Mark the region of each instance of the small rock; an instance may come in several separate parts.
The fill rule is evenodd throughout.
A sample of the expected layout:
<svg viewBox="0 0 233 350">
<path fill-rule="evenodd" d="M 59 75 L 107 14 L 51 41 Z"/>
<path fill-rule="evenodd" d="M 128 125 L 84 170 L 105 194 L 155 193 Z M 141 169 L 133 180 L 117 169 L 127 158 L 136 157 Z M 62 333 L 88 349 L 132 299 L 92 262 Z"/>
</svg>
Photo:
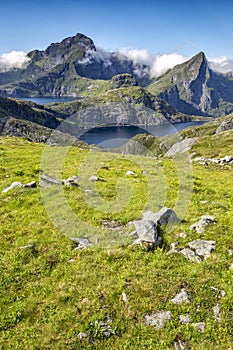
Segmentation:
<svg viewBox="0 0 233 350">
<path fill-rule="evenodd" d="M 94 325 L 96 329 L 100 331 L 101 334 L 104 335 L 105 338 L 109 338 L 110 336 L 114 334 L 114 333 L 111 327 L 108 323 L 109 322 L 95 321 Z"/>
<path fill-rule="evenodd" d="M 136 173 L 130 170 L 129 169 L 126 173 L 127 176 L 136 175 Z"/>
<path fill-rule="evenodd" d="M 127 296 L 125 292 L 122 292 L 122 301 L 125 303 L 128 301 Z"/>
<path fill-rule="evenodd" d="M 80 179 L 79 176 L 74 175 L 69 178 L 65 180 L 62 180 L 62 183 L 66 186 L 71 186 L 78 187 L 79 185 L 78 183 Z"/>
<path fill-rule="evenodd" d="M 15 188 L 21 187 L 24 185 L 20 182 L 13 182 L 9 187 L 4 189 L 2 192 L 2 193 L 6 193 L 11 190 Z"/>
<path fill-rule="evenodd" d="M 61 180 L 55 178 L 52 176 L 45 174 L 41 174 L 40 177 L 40 181 L 39 183 L 40 187 L 47 187 L 53 185 L 62 185 L 62 181 L 59 181 Z"/>
<path fill-rule="evenodd" d="M 92 175 L 89 179 L 89 181 L 94 182 L 99 182 L 97 181 L 101 182 L 105 182 L 105 180 L 93 175 L 93 177 Z"/>
<path fill-rule="evenodd" d="M 201 322 L 197 323 L 191 323 L 191 325 L 197 329 L 197 331 L 201 332 L 199 333 L 204 333 L 206 327 L 204 322 Z"/>
<path fill-rule="evenodd" d="M 182 231 L 179 235 L 180 238 L 186 238 L 187 237 L 187 233 L 183 232 Z"/>
<path fill-rule="evenodd" d="M 215 220 L 213 216 L 203 215 L 198 222 L 195 223 L 190 226 L 190 230 L 194 230 L 198 233 L 203 233 L 205 229 L 205 225 L 206 226 L 210 224 L 215 223 Z"/>
<path fill-rule="evenodd" d="M 210 257 L 211 254 L 216 251 L 216 242 L 214 241 L 208 240 L 204 240 L 198 239 L 188 243 L 188 247 L 195 251 L 196 255 L 197 255 L 205 260 Z"/>
<path fill-rule="evenodd" d="M 84 339 L 88 337 L 88 334 L 83 332 L 81 332 L 77 335 L 80 340 Z"/>
<path fill-rule="evenodd" d="M 180 293 L 178 293 L 175 297 L 170 300 L 173 304 L 179 305 L 185 303 L 190 303 L 191 298 L 190 297 L 190 296 L 184 288 L 182 288 Z"/>
<path fill-rule="evenodd" d="M 88 239 L 84 238 L 79 238 L 73 237 L 70 239 L 78 245 L 74 250 L 80 250 L 85 249 L 93 245 Z"/>
<path fill-rule="evenodd" d="M 222 319 L 221 314 L 221 305 L 219 302 L 218 304 L 214 306 L 212 310 L 213 310 L 213 316 L 215 321 L 221 323 Z"/>
<path fill-rule="evenodd" d="M 176 248 L 179 244 L 179 242 L 174 242 L 172 243 L 171 244 L 171 249 L 176 249 Z"/>
<path fill-rule="evenodd" d="M 200 203 L 202 204 L 206 204 L 210 202 L 207 200 L 201 200 Z"/>
<path fill-rule="evenodd" d="M 188 324 L 191 323 L 191 319 L 189 315 L 179 315 L 179 319 L 180 323 L 184 324 Z"/>
<path fill-rule="evenodd" d="M 140 241 L 144 241 L 156 244 L 158 240 L 158 235 L 157 226 L 153 221 L 147 220 L 135 220 L 134 223 L 136 231 L 137 234 L 139 238 L 139 242 L 137 243 L 140 243 Z"/>
<path fill-rule="evenodd" d="M 200 257 L 196 255 L 193 251 L 194 250 L 192 250 L 188 248 L 182 248 L 184 249 L 180 250 L 180 253 L 184 255 L 186 259 L 193 262 L 197 262 L 197 263 L 201 262 L 201 261 Z"/>
<path fill-rule="evenodd" d="M 179 339 L 177 340 L 173 343 L 173 345 L 175 350 L 190 350 L 191 348 L 184 343 L 184 342 Z"/>
<path fill-rule="evenodd" d="M 233 270 L 233 262 L 232 262 L 229 268 L 231 270 Z"/>
<path fill-rule="evenodd" d="M 21 246 L 20 249 L 25 250 L 25 249 L 29 249 L 33 252 L 31 253 L 37 253 L 37 252 L 36 248 L 34 244 L 28 244 L 30 245 Z"/>
<path fill-rule="evenodd" d="M 210 288 L 214 291 L 220 294 L 221 298 L 222 297 L 226 296 L 226 292 L 223 290 L 218 289 L 218 288 L 211 286 Z"/>
<path fill-rule="evenodd" d="M 228 252 L 229 256 L 233 256 L 233 249 L 229 249 Z"/>
<path fill-rule="evenodd" d="M 145 314 L 143 315 L 144 323 L 145 325 L 149 325 L 154 326 L 158 329 L 160 329 L 164 328 L 168 320 L 171 320 L 172 316 L 172 315 L 171 311 L 162 311 L 154 314 Z"/>
<path fill-rule="evenodd" d="M 24 188 L 36 188 L 37 186 L 36 181 L 32 181 L 28 183 L 23 185 Z"/>
</svg>

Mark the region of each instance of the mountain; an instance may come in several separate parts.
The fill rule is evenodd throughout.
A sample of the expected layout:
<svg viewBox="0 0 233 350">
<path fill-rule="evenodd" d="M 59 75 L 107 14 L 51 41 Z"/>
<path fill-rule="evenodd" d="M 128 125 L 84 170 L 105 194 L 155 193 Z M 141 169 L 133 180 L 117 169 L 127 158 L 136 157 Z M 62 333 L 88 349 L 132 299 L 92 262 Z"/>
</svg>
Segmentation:
<svg viewBox="0 0 233 350">
<path fill-rule="evenodd" d="M 45 51 L 33 50 L 26 55 L 31 59 L 29 65 L 24 69 L 18 69 L 8 72 L 0 73 L 0 95 L 5 96 L 17 97 L 38 96 L 49 96 L 72 95 L 77 96 L 88 91 L 98 90 L 99 85 L 104 86 L 103 80 L 110 80 L 114 75 L 125 73 L 133 74 L 140 84 L 144 81 L 148 81 L 148 67 L 140 65 L 136 65 L 125 57 L 116 53 L 107 53 L 97 49 L 91 39 L 82 34 L 78 33 L 77 35 L 65 39 L 59 43 L 52 43 Z M 102 79 L 102 83 L 97 81 Z"/>
<path fill-rule="evenodd" d="M 213 116 L 217 117 L 231 113 L 233 110 L 233 81 L 231 78 L 219 73 L 214 72 L 209 68 L 207 60 L 204 53 L 200 52 L 188 61 L 182 64 L 176 66 L 157 79 L 153 79 L 147 89 L 169 103 L 174 108 L 183 113 L 206 116 Z"/>
</svg>

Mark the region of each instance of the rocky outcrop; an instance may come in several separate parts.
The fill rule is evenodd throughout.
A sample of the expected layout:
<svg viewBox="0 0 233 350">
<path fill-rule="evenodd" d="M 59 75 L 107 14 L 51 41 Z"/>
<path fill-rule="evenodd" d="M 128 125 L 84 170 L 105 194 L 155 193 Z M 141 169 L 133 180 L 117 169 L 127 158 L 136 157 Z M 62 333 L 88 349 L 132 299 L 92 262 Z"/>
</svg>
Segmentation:
<svg viewBox="0 0 233 350">
<path fill-rule="evenodd" d="M 161 77 L 156 80 L 153 80 L 149 86 L 149 90 L 168 102 L 171 106 L 181 112 L 192 115 L 198 115 L 221 116 L 229 114 L 233 111 L 233 80 L 224 75 L 215 72 L 210 69 L 204 53 L 201 52 L 184 63 L 176 66 Z"/>
<path fill-rule="evenodd" d="M 131 86 L 136 86 L 137 84 L 137 82 L 133 75 L 124 73 L 126 74 L 120 74 L 113 77 L 112 77 L 111 81 L 111 85 L 113 88 L 117 88 Z"/>
</svg>

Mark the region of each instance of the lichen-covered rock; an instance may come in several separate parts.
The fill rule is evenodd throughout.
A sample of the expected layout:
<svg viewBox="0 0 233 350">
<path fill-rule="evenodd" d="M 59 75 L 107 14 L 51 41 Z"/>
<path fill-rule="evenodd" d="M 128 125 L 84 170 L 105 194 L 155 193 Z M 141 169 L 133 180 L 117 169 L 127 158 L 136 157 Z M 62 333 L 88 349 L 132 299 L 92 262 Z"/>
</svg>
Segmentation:
<svg viewBox="0 0 233 350">
<path fill-rule="evenodd" d="M 173 304 L 179 305 L 185 303 L 190 303 L 191 298 L 190 297 L 190 296 L 184 288 L 182 288 L 180 292 L 181 293 L 178 293 L 175 297 L 170 300 Z"/>
<path fill-rule="evenodd" d="M 172 312 L 170 311 L 162 311 L 152 314 L 144 314 L 143 316 L 144 324 L 147 325 L 155 326 L 157 329 L 161 329 L 165 327 L 167 322 L 167 321 L 171 320 L 172 316 Z"/>
</svg>

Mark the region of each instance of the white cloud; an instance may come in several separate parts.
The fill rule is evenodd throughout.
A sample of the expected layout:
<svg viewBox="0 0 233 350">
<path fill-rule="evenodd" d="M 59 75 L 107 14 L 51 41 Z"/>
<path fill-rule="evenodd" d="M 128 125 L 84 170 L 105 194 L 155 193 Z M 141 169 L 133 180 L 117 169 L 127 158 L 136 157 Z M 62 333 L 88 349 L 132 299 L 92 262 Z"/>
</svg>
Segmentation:
<svg viewBox="0 0 233 350">
<path fill-rule="evenodd" d="M 144 65 L 151 66 L 153 62 L 154 58 L 154 55 L 150 53 L 147 49 L 133 49 L 121 48 L 121 49 L 117 51 L 117 55 L 120 57 L 124 58 L 125 57 L 131 60 L 132 60 L 135 65 Z"/>
<path fill-rule="evenodd" d="M 217 57 L 212 57 L 208 58 L 208 61 L 211 69 L 213 70 L 225 74 L 223 73 L 233 72 L 233 59 L 230 59 L 226 56 L 221 56 Z"/>
<path fill-rule="evenodd" d="M 153 63 L 151 67 L 150 73 L 151 77 L 158 77 L 165 73 L 167 71 L 175 66 L 184 62 L 188 60 L 188 58 L 183 56 L 183 55 L 176 53 L 170 53 L 168 54 L 156 55 Z"/>
<path fill-rule="evenodd" d="M 22 69 L 26 67 L 30 61 L 30 58 L 27 57 L 26 53 L 25 53 L 21 51 L 10 51 L 12 52 L 2 54 L 0 57 L 0 72 L 4 72 L 12 70 L 18 68 L 18 69 Z"/>
</svg>

